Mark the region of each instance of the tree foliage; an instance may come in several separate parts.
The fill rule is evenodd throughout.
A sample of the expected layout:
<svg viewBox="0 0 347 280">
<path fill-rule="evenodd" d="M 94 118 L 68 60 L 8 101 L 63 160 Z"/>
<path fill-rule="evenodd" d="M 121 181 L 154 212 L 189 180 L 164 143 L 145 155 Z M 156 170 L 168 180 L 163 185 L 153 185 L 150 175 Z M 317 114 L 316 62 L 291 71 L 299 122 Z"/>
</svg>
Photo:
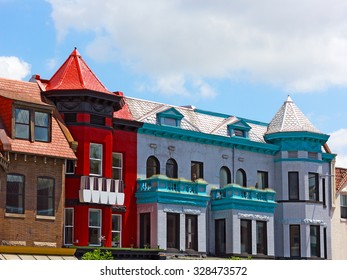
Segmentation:
<svg viewBox="0 0 347 280">
<path fill-rule="evenodd" d="M 82 256 L 82 260 L 112 260 L 114 259 L 111 252 L 109 251 L 102 251 L 99 249 L 95 249 L 95 250 L 87 252 Z"/>
</svg>

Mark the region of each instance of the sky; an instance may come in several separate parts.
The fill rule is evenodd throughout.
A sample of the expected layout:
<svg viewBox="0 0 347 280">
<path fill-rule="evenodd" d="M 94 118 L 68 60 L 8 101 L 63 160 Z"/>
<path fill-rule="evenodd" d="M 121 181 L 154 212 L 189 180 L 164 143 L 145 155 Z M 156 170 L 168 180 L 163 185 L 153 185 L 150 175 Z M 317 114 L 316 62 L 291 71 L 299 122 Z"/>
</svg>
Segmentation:
<svg viewBox="0 0 347 280">
<path fill-rule="evenodd" d="M 36 73 L 44 79 L 51 78 L 75 47 L 92 70 L 110 91 L 121 91 L 127 96 L 175 105 L 192 105 L 201 109 L 269 123 L 289 95 L 306 116 L 322 133 L 330 135 L 328 144 L 333 153 L 337 154 L 337 166 L 347 168 L 347 1 L 343 0 L 252 0 L 126 0 L 0 0 L 0 76 L 27 81 Z"/>
</svg>

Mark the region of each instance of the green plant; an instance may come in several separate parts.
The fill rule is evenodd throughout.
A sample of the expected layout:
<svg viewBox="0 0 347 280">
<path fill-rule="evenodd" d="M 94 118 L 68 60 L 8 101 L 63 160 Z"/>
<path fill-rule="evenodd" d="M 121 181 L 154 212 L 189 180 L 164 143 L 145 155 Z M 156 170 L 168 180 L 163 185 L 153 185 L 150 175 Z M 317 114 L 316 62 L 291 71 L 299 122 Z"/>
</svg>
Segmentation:
<svg viewBox="0 0 347 280">
<path fill-rule="evenodd" d="M 102 251 L 99 249 L 95 249 L 95 250 L 87 252 L 82 256 L 82 260 L 112 260 L 114 259 L 111 252 L 109 251 Z"/>
</svg>

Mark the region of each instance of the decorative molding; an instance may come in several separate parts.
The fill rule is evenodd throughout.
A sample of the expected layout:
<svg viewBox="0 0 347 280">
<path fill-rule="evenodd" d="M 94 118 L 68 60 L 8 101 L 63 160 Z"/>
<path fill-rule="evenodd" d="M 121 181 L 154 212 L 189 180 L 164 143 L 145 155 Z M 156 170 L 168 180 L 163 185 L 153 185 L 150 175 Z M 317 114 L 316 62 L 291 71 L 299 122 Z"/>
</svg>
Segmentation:
<svg viewBox="0 0 347 280">
<path fill-rule="evenodd" d="M 58 245 L 54 242 L 38 242 L 34 241 L 34 246 L 41 247 L 47 247 L 56 248 L 57 246 Z"/>
<path fill-rule="evenodd" d="M 324 220 L 309 219 L 307 218 L 303 220 L 304 224 L 317 225 L 318 225 L 326 227 L 327 226 L 326 222 L 322 221 Z"/>
<path fill-rule="evenodd" d="M 241 219 L 246 219 L 262 221 L 269 221 L 271 217 L 269 216 L 257 214 L 240 213 L 238 213 L 238 218 Z"/>
<path fill-rule="evenodd" d="M 26 246 L 26 241 L 14 241 L 6 240 L 2 240 L 1 244 L 4 246 Z"/>
</svg>

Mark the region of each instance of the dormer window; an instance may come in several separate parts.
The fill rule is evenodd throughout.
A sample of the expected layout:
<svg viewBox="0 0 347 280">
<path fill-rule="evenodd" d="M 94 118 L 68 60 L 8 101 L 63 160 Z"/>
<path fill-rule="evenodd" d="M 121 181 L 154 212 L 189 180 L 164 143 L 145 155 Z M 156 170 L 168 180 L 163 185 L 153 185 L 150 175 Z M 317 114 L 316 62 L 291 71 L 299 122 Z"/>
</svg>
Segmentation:
<svg viewBox="0 0 347 280">
<path fill-rule="evenodd" d="M 33 142 L 35 141 L 44 142 L 50 142 L 51 124 L 50 113 L 40 111 L 32 109 L 22 108 L 15 108 L 14 113 L 14 138 L 19 139 L 24 139 L 29 140 Z"/>
<path fill-rule="evenodd" d="M 167 110 L 159 113 L 157 115 L 157 120 L 158 124 L 163 126 L 180 127 L 183 116 L 179 111 L 174 108 L 171 108 Z"/>
<path fill-rule="evenodd" d="M 241 120 L 229 125 L 228 126 L 229 132 L 231 137 L 237 137 L 248 138 L 249 136 L 249 131 L 251 128 L 245 121 Z"/>
</svg>

